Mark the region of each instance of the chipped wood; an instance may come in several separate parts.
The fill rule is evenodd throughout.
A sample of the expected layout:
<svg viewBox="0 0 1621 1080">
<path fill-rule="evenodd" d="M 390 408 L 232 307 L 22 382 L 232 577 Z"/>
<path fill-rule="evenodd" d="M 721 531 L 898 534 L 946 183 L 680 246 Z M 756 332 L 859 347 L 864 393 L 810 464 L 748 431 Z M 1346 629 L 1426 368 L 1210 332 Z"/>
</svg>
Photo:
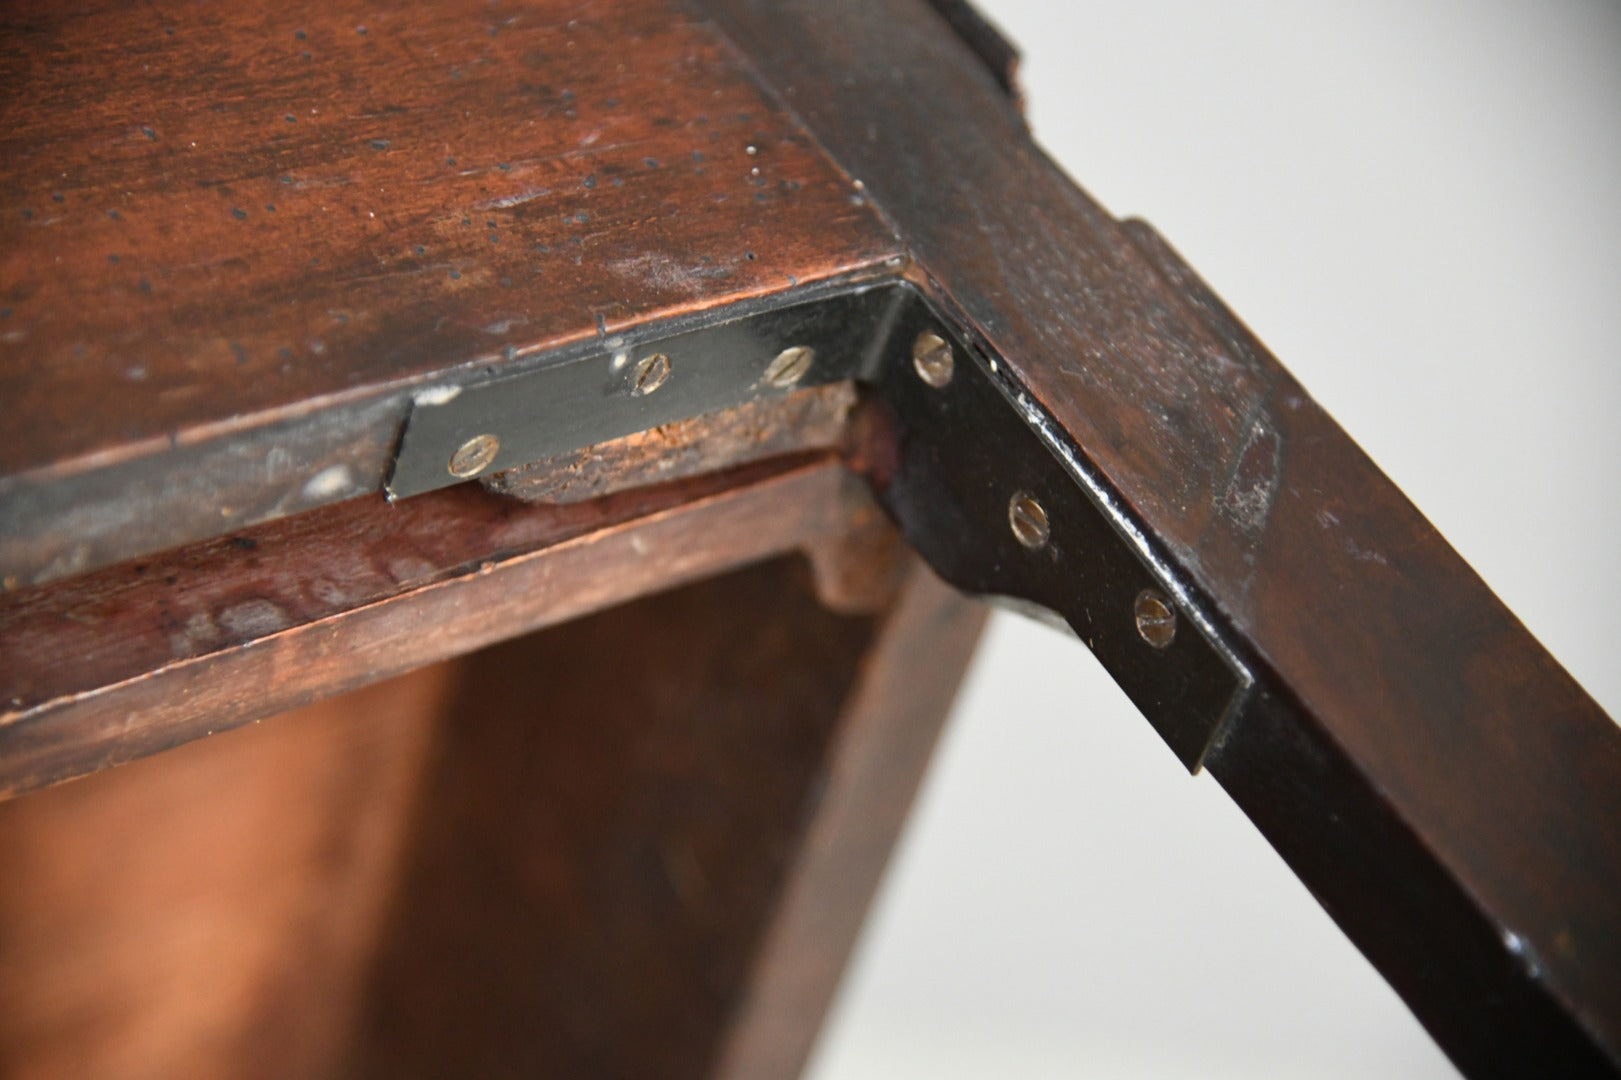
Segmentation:
<svg viewBox="0 0 1621 1080">
<path fill-rule="evenodd" d="M 734 409 L 669 424 L 498 473 L 483 482 L 490 491 L 530 502 L 574 503 L 616 492 L 702 474 L 789 453 L 838 448 L 846 442 L 857 397 L 853 384 L 846 382 L 796 391 L 782 397 L 746 403 Z"/>
</svg>

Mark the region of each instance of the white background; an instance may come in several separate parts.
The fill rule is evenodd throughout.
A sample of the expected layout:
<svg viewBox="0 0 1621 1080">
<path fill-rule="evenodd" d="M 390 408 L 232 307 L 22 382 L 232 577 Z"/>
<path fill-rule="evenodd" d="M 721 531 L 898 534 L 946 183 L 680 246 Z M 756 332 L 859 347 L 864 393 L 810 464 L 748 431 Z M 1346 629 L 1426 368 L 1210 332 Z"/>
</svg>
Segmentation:
<svg viewBox="0 0 1621 1080">
<path fill-rule="evenodd" d="M 980 2 L 1021 47 L 1033 132 L 1062 165 L 1113 212 L 1148 217 L 1403 488 L 1610 713 L 1621 716 L 1621 497 L 1621 4 L 1601 2 L 1123 3 Z M 1000 614 L 993 621 L 811 1068 L 813 1080 L 985 1077 L 1454 1076 L 1449 1063 L 1208 776 L 1191 780 L 1077 642 Z"/>
</svg>

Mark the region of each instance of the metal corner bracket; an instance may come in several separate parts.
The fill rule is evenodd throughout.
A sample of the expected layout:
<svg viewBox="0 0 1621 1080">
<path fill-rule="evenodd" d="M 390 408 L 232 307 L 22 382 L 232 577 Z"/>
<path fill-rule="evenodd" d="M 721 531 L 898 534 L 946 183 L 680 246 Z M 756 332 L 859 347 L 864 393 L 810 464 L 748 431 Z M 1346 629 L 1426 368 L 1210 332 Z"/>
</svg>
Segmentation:
<svg viewBox="0 0 1621 1080">
<path fill-rule="evenodd" d="M 1083 641 L 1192 772 L 1254 683 L 1251 673 L 1202 604 L 1064 432 L 988 348 L 941 314 L 941 307 L 909 280 L 893 280 L 797 291 L 789 301 L 739 307 L 730 318 L 681 319 L 595 339 L 418 391 L 403 431 L 387 488 L 390 498 L 402 498 L 677 421 L 720 411 L 803 387 L 852 380 L 871 389 L 895 428 L 895 456 L 868 474 L 877 498 L 936 574 L 967 592 L 1053 613 Z"/>
</svg>

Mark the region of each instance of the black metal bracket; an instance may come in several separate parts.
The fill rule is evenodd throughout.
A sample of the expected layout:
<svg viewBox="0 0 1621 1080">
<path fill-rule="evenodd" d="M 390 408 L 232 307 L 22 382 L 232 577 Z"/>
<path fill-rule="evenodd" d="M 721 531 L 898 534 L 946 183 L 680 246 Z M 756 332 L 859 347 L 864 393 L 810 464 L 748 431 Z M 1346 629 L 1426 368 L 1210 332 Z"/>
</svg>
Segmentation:
<svg viewBox="0 0 1621 1080">
<path fill-rule="evenodd" d="M 1254 680 L 1200 603 L 1058 427 L 988 349 L 950 321 L 912 282 L 895 281 L 800 292 L 792 303 L 742 311 L 731 319 L 671 323 L 549 351 L 503 373 L 489 369 L 418 393 L 405 427 L 388 487 L 390 497 L 402 497 L 805 386 L 852 380 L 872 387 L 895 423 L 897 457 L 871 477 L 876 495 L 909 541 L 942 578 L 967 592 L 1052 611 L 1082 639 L 1188 768 L 1194 771 Z"/>
<path fill-rule="evenodd" d="M 874 331 L 891 305 L 891 286 L 800 290 L 791 304 L 739 306 L 729 318 L 689 317 L 618 335 L 602 335 L 529 358 L 514 353 L 503 371 L 488 367 L 416 392 L 386 487 L 390 499 L 410 496 L 666 424 L 719 411 L 800 388 L 856 378 L 866 365 Z M 810 353 L 785 357 L 775 370 L 771 366 L 788 349 L 809 349 Z"/>
</svg>

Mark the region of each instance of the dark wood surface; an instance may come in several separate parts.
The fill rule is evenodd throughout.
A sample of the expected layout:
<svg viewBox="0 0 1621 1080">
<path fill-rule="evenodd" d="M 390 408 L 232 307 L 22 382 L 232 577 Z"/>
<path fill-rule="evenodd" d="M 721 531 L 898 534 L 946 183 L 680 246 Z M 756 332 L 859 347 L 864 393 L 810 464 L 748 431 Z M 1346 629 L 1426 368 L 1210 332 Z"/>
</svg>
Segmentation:
<svg viewBox="0 0 1621 1080">
<path fill-rule="evenodd" d="M 0 716 L 0 794 L 26 791 L 150 753 L 661 588 L 797 549 L 811 554 L 831 602 L 845 609 L 861 607 L 885 579 L 868 567 L 874 552 L 893 548 L 888 527 L 863 484 L 836 461 L 824 458 L 782 460 L 584 503 L 527 505 L 470 487 L 449 489 L 390 507 L 379 500 L 350 502 L 51 586 L 11 594 L 0 607 L 0 680 L 10 696 Z"/>
<path fill-rule="evenodd" d="M 501 1076 L 797 1076 L 934 740 L 955 681 L 979 628 L 982 612 L 922 573 L 909 575 L 897 604 L 879 619 L 835 617 L 819 607 L 808 582 L 772 565 L 618 610 L 480 655 L 468 669 L 459 715 L 428 780 L 415 846 L 381 945 L 354 1068 L 360 1076 L 439 1076 L 450 1070 Z M 626 642 L 637 642 L 635 678 L 620 663 Z M 839 852 L 829 864 L 825 841 L 836 834 Z"/>
<path fill-rule="evenodd" d="M 0 24 L 0 394 L 10 430 L 0 445 L 0 577 L 10 586 L 61 576 L 379 488 L 412 388 L 458 368 L 512 369 L 546 348 L 819 280 L 869 272 L 897 252 L 893 237 L 803 129 L 752 81 L 714 29 L 674 2 L 373 5 L 340 8 L 304 0 L 270 6 L 8 3 Z"/>
<path fill-rule="evenodd" d="M 895 549 L 867 548 L 866 560 L 892 564 L 889 588 L 872 591 L 861 614 L 830 613 L 804 560 L 782 559 L 571 622 L 246 728 L 0 805 L 0 1069 L 7 1077 L 638 1076 L 796 1076 L 926 760 L 984 613 Z"/>
<path fill-rule="evenodd" d="M 1460 1065 L 1473 1074 L 1515 1073 L 1562 1052 L 1563 1069 L 1611 1071 L 1621 1059 L 1621 733 L 1359 449 L 1146 225 L 1116 223 L 1031 144 L 1014 105 L 974 52 L 922 3 L 760 3 L 720 0 L 711 5 L 757 66 L 901 232 L 917 261 L 915 272 L 1039 400 L 1063 441 L 1078 450 L 1255 666 L 1260 689 L 1218 742 L 1207 763 Z"/>
<path fill-rule="evenodd" d="M 0 388 L 10 435 L 0 447 L 1 792 L 23 791 L 151 752 L 669 585 L 793 550 L 808 550 L 826 600 L 860 611 L 893 583 L 892 541 L 858 482 L 829 454 L 575 503 L 525 505 L 462 488 L 390 508 L 373 501 L 413 394 L 453 372 L 521 370 L 562 345 L 822 282 L 906 273 L 1037 403 L 1052 447 L 1074 453 L 1258 680 L 1205 762 L 1463 1069 L 1475 1075 L 1614 1070 L 1621 1057 L 1621 735 L 1389 481 L 1148 227 L 1114 221 L 1031 144 L 1009 87 L 1010 57 L 920 0 L 714 0 L 701 6 L 642 3 L 332 10 L 301 2 L 272 9 L 8 6 L 0 55 Z M 821 883 L 867 856 L 805 853 L 780 912 L 750 915 L 768 954 L 802 967 Z M 808 998 L 781 966 L 758 973 L 758 1025 L 726 1036 L 721 1063 L 742 1072 L 809 1037 L 786 1020 Z M 530 495 L 597 494 L 617 484 L 561 458 L 522 478 Z M 704 444 L 676 435 L 696 469 L 727 465 L 752 439 Z M 645 439 L 613 447 L 629 470 L 647 467 Z M 795 441 L 767 424 L 772 448 Z"/>
</svg>

